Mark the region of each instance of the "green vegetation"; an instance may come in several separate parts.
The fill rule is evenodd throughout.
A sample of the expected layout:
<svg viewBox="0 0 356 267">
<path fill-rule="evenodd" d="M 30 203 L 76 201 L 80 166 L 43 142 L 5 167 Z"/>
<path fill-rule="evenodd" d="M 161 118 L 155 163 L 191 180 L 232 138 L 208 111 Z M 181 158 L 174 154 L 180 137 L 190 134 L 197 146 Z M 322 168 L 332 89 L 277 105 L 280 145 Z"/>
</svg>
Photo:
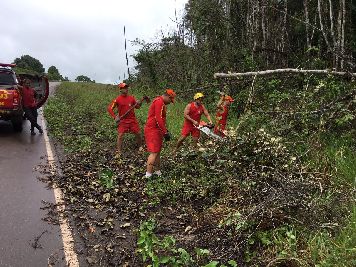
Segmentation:
<svg viewBox="0 0 356 267">
<path fill-rule="evenodd" d="M 99 177 L 101 185 L 102 185 L 108 189 L 109 189 L 113 188 L 114 184 L 114 174 L 112 170 L 108 169 L 104 169 L 99 173 Z"/>
<path fill-rule="evenodd" d="M 41 75 L 45 74 L 45 69 L 42 64 L 39 60 L 28 55 L 25 55 L 15 59 L 14 62 L 16 65 L 15 69 L 16 73 L 20 74 L 24 74 Z M 54 66 L 50 66 L 47 72 L 47 76 L 50 81 L 69 81 L 68 77 L 62 78 L 64 77 L 60 74 L 58 69 Z"/>
<path fill-rule="evenodd" d="M 270 0 L 263 2 L 255 0 L 238 1 L 234 0 L 188 0 L 184 10 L 183 18 L 177 18 L 177 30 L 167 34 L 160 39 L 149 43 L 138 39 L 134 43 L 139 49 L 135 56 L 137 73 L 129 78 L 134 82 L 154 87 L 169 86 L 179 89 L 197 88 L 213 83 L 213 74 L 217 72 L 242 72 L 291 67 L 306 69 L 325 69 L 348 70 L 352 72 L 355 68 L 356 40 L 355 28 L 356 22 L 356 5 L 354 1 L 345 0 L 325 1 L 284 1 Z M 234 91 L 233 86 L 228 87 Z"/>
<path fill-rule="evenodd" d="M 64 146 L 67 160 L 63 163 L 64 177 L 59 177 L 57 181 L 65 191 L 69 202 L 73 205 L 80 203 L 79 214 L 84 208 L 107 213 L 107 217 L 99 225 L 106 231 L 113 231 L 113 217 L 119 220 L 123 216 L 112 211 L 115 207 L 126 206 L 125 212 L 137 229 L 136 249 L 142 265 L 147 264 L 154 266 L 236 266 L 276 265 L 297 266 L 355 266 L 356 217 L 354 197 L 356 184 L 355 117 L 355 83 L 329 77 L 325 79 L 310 77 L 306 79 L 258 79 L 255 84 L 252 104 L 248 105 L 250 87 L 243 83 L 235 85 L 239 88 L 230 115 L 230 140 L 223 143 L 215 143 L 203 136 L 198 151 L 190 151 L 188 142 L 174 158 L 171 154 L 172 148 L 180 134 L 186 102 L 180 93 L 175 104 L 168 106 L 168 127 L 174 137 L 172 143 L 165 143 L 163 159 L 163 176 L 143 179 L 146 156 L 135 152 L 134 140 L 130 135 L 125 137 L 125 157 L 118 161 L 114 159 L 116 140 L 116 125 L 105 109 L 118 92 L 115 86 L 87 83 L 63 83 L 45 108 L 45 113 L 52 136 Z M 219 94 L 212 93 L 217 87 L 206 88 L 206 103 L 212 115 Z M 135 87 L 129 90 L 139 99 L 144 95 L 154 96 L 158 89 Z M 144 124 L 147 114 L 148 104 L 136 111 L 140 126 Z M 112 241 L 107 241 L 104 246 L 112 246 Z M 110 255 L 115 258 L 115 249 Z M 79 219 L 78 227 L 84 223 Z M 76 213 L 74 205 L 71 210 Z"/>
<path fill-rule="evenodd" d="M 18 68 L 27 70 L 28 71 L 32 71 L 40 75 L 41 73 L 42 75 L 45 71 L 45 70 L 42 64 L 39 60 L 32 57 L 28 55 L 24 55 L 19 58 L 16 58 L 14 61 Z"/>
<path fill-rule="evenodd" d="M 116 137 L 115 129 L 115 125 L 113 121 L 108 115 L 106 111 L 107 106 L 110 102 L 117 94 L 112 86 L 102 86 L 94 84 L 70 83 L 63 83 L 57 92 L 55 100 L 49 102 L 46 108 L 46 114 L 50 114 L 51 126 L 51 133 L 56 136 L 61 143 L 65 145 L 66 150 L 73 151 L 90 151 L 96 144 L 95 142 L 113 143 Z M 68 126 L 67 131 L 63 133 L 63 128 Z M 96 129 L 93 131 L 90 129 Z"/>
<path fill-rule="evenodd" d="M 90 256 L 88 262 L 99 265 L 144 266 L 356 266 L 356 205 L 355 201 L 356 177 L 356 81 L 349 73 L 343 77 L 289 74 L 213 80 L 214 72 L 242 72 L 290 67 L 308 69 L 334 69 L 338 71 L 355 72 L 355 4 L 351 1 L 264 1 L 190 0 L 185 7 L 183 19 L 176 18 L 177 30 L 151 43 L 135 39 L 139 51 L 133 56 L 137 63 L 127 82 L 135 86 L 129 90 L 138 99 L 147 94 L 152 99 L 168 87 L 177 90 L 177 102 L 168 106 L 168 128 L 174 137 L 171 143 L 165 143 L 162 158 L 162 176 L 143 177 L 147 155 L 140 154 L 135 150 L 133 137 L 125 137 L 124 154 L 120 159 L 114 156 L 116 141 L 116 126 L 105 109 L 118 93 L 117 87 L 93 84 L 87 76 L 78 76 L 76 80 L 89 83 L 63 83 L 46 107 L 45 113 L 52 136 L 64 147 L 63 176 L 53 178 L 63 190 Z M 215 142 L 202 135 L 198 151 L 193 151 L 187 142 L 176 155 L 172 155 L 172 149 L 180 134 L 184 108 L 198 90 L 206 95 L 204 102 L 213 117 L 219 95 L 216 91 L 224 91 L 236 100 L 229 112 L 229 138 L 224 142 Z M 136 111 L 140 126 L 145 124 L 148 105 Z M 94 223 L 99 234 L 93 234 L 93 227 Z M 126 250 L 114 249 L 115 245 Z"/>
<path fill-rule="evenodd" d="M 47 73 L 48 77 L 49 80 L 52 81 L 69 81 L 68 77 L 62 78 L 64 77 L 60 74 L 58 69 L 54 66 L 50 66 L 48 69 Z"/>
<path fill-rule="evenodd" d="M 16 73 L 21 74 L 29 74 L 34 75 L 38 75 L 40 74 L 35 71 L 27 69 L 19 68 L 20 67 L 15 67 L 14 69 Z"/>
<path fill-rule="evenodd" d="M 76 77 L 75 81 L 80 82 L 91 82 L 95 83 L 95 80 L 92 80 L 88 77 L 84 75 L 80 75 Z"/>
<path fill-rule="evenodd" d="M 144 263 L 149 259 L 154 267 L 165 265 L 177 267 L 182 266 L 193 266 L 216 267 L 218 266 L 223 267 L 231 266 L 232 267 L 237 267 L 237 263 L 233 260 L 229 260 L 227 265 L 219 265 L 219 262 L 213 261 L 207 264 L 203 264 L 205 258 L 210 254 L 209 250 L 197 248 L 195 248 L 195 255 L 193 258 L 184 248 L 176 248 L 176 240 L 171 236 L 165 236 L 161 241 L 154 233 L 156 226 L 156 222 L 153 220 L 143 222 L 140 227 L 139 237 L 137 243 L 138 247 L 138 251 L 142 256 Z M 159 254 L 163 254 L 162 256 Z"/>
</svg>

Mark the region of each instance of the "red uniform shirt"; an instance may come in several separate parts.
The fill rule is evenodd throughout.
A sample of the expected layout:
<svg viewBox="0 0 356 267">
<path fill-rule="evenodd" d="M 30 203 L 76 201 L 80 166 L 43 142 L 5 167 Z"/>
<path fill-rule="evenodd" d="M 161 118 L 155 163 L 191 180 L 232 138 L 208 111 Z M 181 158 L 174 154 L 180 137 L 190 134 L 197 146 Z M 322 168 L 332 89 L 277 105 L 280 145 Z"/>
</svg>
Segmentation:
<svg viewBox="0 0 356 267">
<path fill-rule="evenodd" d="M 166 122 L 166 105 L 165 105 L 162 97 L 161 96 L 154 99 L 150 107 L 148 112 L 148 116 L 144 131 L 147 148 L 148 152 L 157 153 L 161 151 L 163 143 L 163 135 L 167 133 Z"/>
<path fill-rule="evenodd" d="M 23 95 L 23 104 L 25 108 L 32 108 L 36 107 L 35 92 L 36 91 L 32 88 L 25 86 L 24 86 L 22 91 Z"/>
<path fill-rule="evenodd" d="M 222 109 L 223 109 L 222 111 L 218 111 L 216 115 L 216 116 L 218 119 L 218 124 L 225 125 L 226 125 L 228 114 L 229 109 L 228 106 L 223 106 Z"/>
<path fill-rule="evenodd" d="M 123 96 L 125 95 L 119 95 L 116 99 L 112 101 L 108 108 L 108 111 L 111 116 L 111 117 L 115 118 L 114 108 L 116 107 L 118 110 L 118 114 L 120 117 L 124 115 L 130 108 L 136 104 L 136 100 L 133 96 L 129 95 Z M 127 123 L 132 122 L 136 122 L 136 118 L 135 113 L 133 108 L 125 117 L 121 119 L 121 122 L 125 122 Z"/>
<path fill-rule="evenodd" d="M 166 122 L 166 105 L 164 104 L 163 97 L 161 96 L 154 99 L 149 109 L 148 114 L 147 121 L 145 127 L 145 129 L 150 130 L 150 129 L 155 130 L 159 129 L 163 135 L 167 133 Z"/>
<path fill-rule="evenodd" d="M 200 134 L 200 131 L 196 128 L 194 126 L 192 122 L 187 119 L 185 119 L 181 133 L 183 136 L 187 136 L 190 134 L 194 137 L 195 137 L 199 138 Z M 204 112 L 204 110 L 203 105 L 196 105 L 193 101 L 190 105 L 188 114 L 191 118 L 199 123 L 201 119 L 201 117 Z"/>
<path fill-rule="evenodd" d="M 218 110 L 216 115 L 217 119 L 217 123 L 214 129 L 214 133 L 224 137 L 225 135 L 223 132 L 225 129 L 227 121 L 228 113 L 229 109 L 227 105 L 226 107 L 225 105 L 221 108 L 224 110 Z"/>
<path fill-rule="evenodd" d="M 201 119 L 201 117 L 204 112 L 203 105 L 199 105 L 199 106 L 194 103 L 196 102 L 192 102 L 190 105 L 189 112 L 188 114 L 191 118 L 199 123 Z M 184 121 L 184 126 L 193 127 L 193 123 L 190 121 L 186 119 Z"/>
</svg>

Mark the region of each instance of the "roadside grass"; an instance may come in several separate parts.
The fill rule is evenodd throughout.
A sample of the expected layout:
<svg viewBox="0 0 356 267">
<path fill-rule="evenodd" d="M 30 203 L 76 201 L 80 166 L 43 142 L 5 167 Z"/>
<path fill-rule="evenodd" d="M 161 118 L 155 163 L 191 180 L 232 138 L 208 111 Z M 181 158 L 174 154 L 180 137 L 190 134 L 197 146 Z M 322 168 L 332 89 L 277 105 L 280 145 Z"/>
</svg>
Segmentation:
<svg viewBox="0 0 356 267">
<path fill-rule="evenodd" d="M 101 85 L 63 82 L 57 90 L 55 95 L 48 103 L 45 108 L 45 116 L 49 123 L 50 130 L 52 135 L 63 144 L 66 151 L 89 151 L 94 145 L 93 141 L 97 139 L 100 143 L 105 141 L 112 142 L 114 138 L 114 134 L 109 129 L 114 128 L 110 124 L 111 120 L 106 111 L 106 107 L 114 96 L 114 90 L 109 87 Z"/>
<path fill-rule="evenodd" d="M 329 170 L 332 174 L 329 183 L 331 185 L 326 195 L 315 196 L 314 201 L 323 203 L 323 205 L 333 207 L 334 212 L 339 213 L 338 221 L 325 221 L 318 229 L 311 229 L 300 226 L 286 225 L 272 230 L 264 231 L 258 231 L 256 235 L 251 235 L 251 244 L 258 242 L 264 247 L 265 252 L 275 256 L 274 260 L 270 262 L 271 267 L 280 264 L 287 266 L 312 266 L 321 267 L 342 266 L 346 267 L 356 266 L 356 197 L 355 193 L 356 189 L 356 151 L 353 149 L 354 145 L 353 141 L 347 136 L 339 136 L 330 135 L 322 137 L 321 149 L 309 159 L 309 163 L 321 170 Z M 248 258 L 254 255 L 252 250 L 248 249 L 246 253 Z M 333 202 L 334 197 L 338 195 L 341 202 L 337 203 Z"/>
<path fill-rule="evenodd" d="M 317 231 L 311 235 L 308 244 L 308 251 L 310 259 L 314 266 L 356 266 L 356 206 L 354 203 L 351 209 L 351 214 L 347 218 L 344 225 L 339 232 L 334 235 L 326 229 Z"/>
<path fill-rule="evenodd" d="M 341 228 L 337 222 L 330 222 L 330 224 L 326 224 L 324 229 L 318 230 L 312 234 L 308 242 L 310 257 L 315 266 L 356 266 L 356 185 L 356 152 L 354 148 L 354 140 L 348 136 L 338 136 L 331 135 L 323 137 L 325 148 L 317 158 L 324 158 L 319 163 L 324 168 L 330 167 L 333 174 L 332 182 L 335 193 L 348 194 L 351 202 L 340 203 L 338 208 L 343 206 L 347 209 L 344 212 L 345 219 L 340 222 L 342 224 Z"/>
<path fill-rule="evenodd" d="M 334 167 L 336 176 L 339 183 L 344 183 L 348 184 L 351 188 L 356 186 L 356 157 L 355 150 L 351 148 L 354 146 L 354 141 L 350 136 L 345 136 L 337 137 L 333 136 L 328 138 L 327 144 L 326 155 L 329 159 Z"/>
<path fill-rule="evenodd" d="M 256 251 L 261 250 L 271 259 L 270 264 L 281 264 L 297 266 L 355 266 L 356 228 L 356 207 L 354 202 L 356 169 L 356 156 L 353 139 L 341 136 L 325 136 L 319 140 L 316 145 L 310 140 L 303 143 L 302 152 L 315 145 L 317 149 L 312 150 L 308 159 L 302 158 L 310 166 L 325 174 L 320 182 L 322 193 L 315 195 L 314 203 L 321 207 L 325 206 L 339 214 L 338 221 L 325 221 L 321 228 L 313 229 L 304 228 L 300 225 L 286 224 L 272 229 L 249 232 L 244 257 L 246 264 L 256 259 Z M 222 206 L 229 202 L 234 202 L 241 198 L 238 194 L 229 196 L 228 200 L 221 198 L 229 193 L 229 187 L 238 189 L 237 193 L 254 192 L 256 196 L 263 193 L 256 189 L 256 182 L 253 178 L 240 181 L 232 163 L 231 147 L 221 145 L 219 152 L 208 149 L 198 153 L 183 149 L 181 155 L 185 162 L 168 157 L 166 164 L 171 172 L 168 177 L 149 180 L 145 182 L 145 192 L 151 201 L 149 205 L 156 206 L 160 203 L 169 201 L 173 203 L 181 201 L 203 204 L 201 211 L 213 204 Z M 119 94 L 119 90 L 114 86 L 86 83 L 72 83 L 64 82 L 58 89 L 54 98 L 50 99 L 45 108 L 45 115 L 48 122 L 51 135 L 63 145 L 67 153 L 79 152 L 84 153 L 100 149 L 115 150 L 117 133 L 115 123 L 106 110 L 110 102 Z M 168 106 L 167 120 L 169 129 L 173 136 L 173 140 L 165 145 L 165 153 L 169 154 L 179 136 L 183 122 L 183 111 L 187 103 L 178 96 L 176 103 Z M 222 226 L 234 229 L 228 232 L 231 237 L 252 226 L 256 226 L 256 222 L 245 220 L 241 213 L 235 210 L 222 219 Z M 255 131 L 263 121 L 267 125 L 265 118 L 249 116 L 239 118 L 230 113 L 229 126 L 235 129 L 241 119 L 241 132 Z M 266 165 L 271 160 L 277 160 L 274 168 L 281 162 L 288 164 L 288 158 L 268 158 L 272 151 L 268 140 L 251 140 L 258 142 L 257 147 L 265 147 L 265 158 L 259 158 L 256 167 Z M 240 152 L 242 161 L 250 162 L 263 152 L 250 151 L 240 143 Z M 141 109 L 135 111 L 143 133 L 149 105 L 143 104 Z M 129 92 L 139 99 L 145 94 L 149 95 L 152 101 L 154 95 L 149 89 L 133 88 Z M 115 186 L 109 175 L 101 175 L 101 183 L 108 189 Z M 210 97 L 207 107 L 213 118 L 215 113 L 214 100 L 215 96 Z M 130 135 L 125 137 L 125 149 L 129 149 L 135 139 Z M 220 153 L 225 154 L 222 158 L 213 156 Z M 335 204 L 335 199 L 345 201 Z M 277 140 L 274 147 L 279 147 Z M 242 140 L 236 138 L 237 144 Z M 276 139 L 270 135 L 270 140 Z M 215 209 L 214 205 L 209 209 Z"/>
</svg>

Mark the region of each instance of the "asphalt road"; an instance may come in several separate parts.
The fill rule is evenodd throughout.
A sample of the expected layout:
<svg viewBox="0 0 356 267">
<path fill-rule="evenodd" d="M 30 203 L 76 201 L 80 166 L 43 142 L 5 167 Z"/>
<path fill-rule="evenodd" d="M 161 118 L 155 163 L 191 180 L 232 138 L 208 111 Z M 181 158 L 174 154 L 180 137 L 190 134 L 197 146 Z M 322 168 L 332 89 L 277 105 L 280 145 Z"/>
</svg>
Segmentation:
<svg viewBox="0 0 356 267">
<path fill-rule="evenodd" d="M 15 133 L 12 128 L 11 124 L 0 120 L 0 266 L 66 266 L 64 257 L 63 246 L 60 229 L 58 225 L 52 224 L 42 220 L 47 217 L 49 209 L 42 209 L 47 205 L 44 203 L 55 203 L 54 194 L 52 189 L 48 189 L 45 184 L 38 180 L 41 175 L 37 170 L 39 165 L 46 164 L 47 154 L 43 135 L 39 135 L 31 136 L 29 122 L 25 121 L 23 133 Z M 57 83 L 49 83 L 52 90 Z M 37 122 L 41 125 L 41 111 Z"/>
</svg>

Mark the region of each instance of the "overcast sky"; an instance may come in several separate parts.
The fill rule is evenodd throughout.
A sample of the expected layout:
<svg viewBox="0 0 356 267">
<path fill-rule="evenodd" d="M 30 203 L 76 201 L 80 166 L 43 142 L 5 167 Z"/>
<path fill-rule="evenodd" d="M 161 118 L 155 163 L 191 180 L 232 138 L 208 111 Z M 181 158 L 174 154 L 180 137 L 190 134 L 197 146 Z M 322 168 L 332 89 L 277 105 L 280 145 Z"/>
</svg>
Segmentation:
<svg viewBox="0 0 356 267">
<path fill-rule="evenodd" d="M 161 31 L 165 33 L 175 28 L 175 9 L 179 18 L 182 14 L 185 3 L 189 0 L 54 0 L 0 0 L 0 14 L 1 18 L 0 35 L 0 63 L 12 63 L 14 59 L 23 55 L 29 55 L 39 60 L 47 70 L 52 65 L 56 66 L 61 74 L 73 80 L 80 75 L 86 75 L 97 82 L 108 83 L 118 83 L 127 70 L 125 57 L 123 29 L 126 25 L 126 36 L 129 56 L 137 51 L 139 47 L 133 47 L 129 41 L 138 38 L 147 41 L 157 40 Z M 129 57 L 129 65 L 131 69 L 135 64 L 133 59 Z"/>
</svg>

